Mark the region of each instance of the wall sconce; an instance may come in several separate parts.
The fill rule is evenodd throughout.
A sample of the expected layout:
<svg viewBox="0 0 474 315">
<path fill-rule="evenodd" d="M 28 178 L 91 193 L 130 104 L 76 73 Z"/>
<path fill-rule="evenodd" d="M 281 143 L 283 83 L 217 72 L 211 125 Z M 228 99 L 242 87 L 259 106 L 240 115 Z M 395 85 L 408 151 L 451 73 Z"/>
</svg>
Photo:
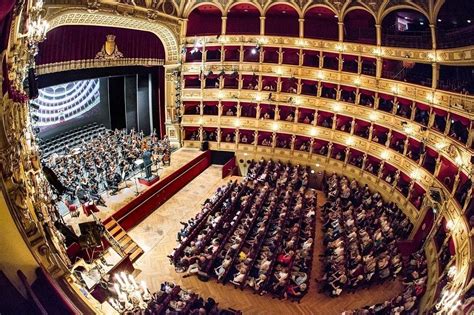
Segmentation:
<svg viewBox="0 0 474 315">
<path fill-rule="evenodd" d="M 295 97 L 295 104 L 297 105 L 301 105 L 303 102 L 301 98 L 297 97 L 296 99 Z"/>
<path fill-rule="evenodd" d="M 383 51 L 382 49 L 378 47 L 377 49 L 376 47 L 373 51 L 373 54 L 380 57 L 381 56 L 383 55 Z"/>
<path fill-rule="evenodd" d="M 340 112 L 342 109 L 341 105 L 337 103 L 334 103 L 333 106 L 332 105 L 334 111 L 336 112 Z"/>
<path fill-rule="evenodd" d="M 377 113 L 375 112 L 371 112 L 369 115 L 369 120 L 372 122 L 377 121 L 378 117 Z"/>
<path fill-rule="evenodd" d="M 240 120 L 236 118 L 234 121 L 234 126 L 238 128 L 240 125 Z"/>
<path fill-rule="evenodd" d="M 354 83 L 357 87 L 358 86 L 361 84 L 361 80 L 360 77 L 358 77 L 354 79 Z"/>
<path fill-rule="evenodd" d="M 224 94 L 221 90 L 219 93 L 218 91 L 218 98 L 220 99 L 224 98 Z"/>
<path fill-rule="evenodd" d="M 318 130 L 316 128 L 312 128 L 310 131 L 310 135 L 312 136 L 316 136 L 318 134 Z"/>
<path fill-rule="evenodd" d="M 278 123 L 274 122 L 276 123 L 273 123 L 272 128 L 273 131 L 275 131 L 279 130 L 279 126 Z"/>
<path fill-rule="evenodd" d="M 324 80 L 325 77 L 323 72 L 321 71 L 320 70 L 317 74 L 317 78 L 320 80 Z"/>
<path fill-rule="evenodd" d="M 339 52 L 343 52 L 344 50 L 344 45 L 340 44 L 336 44 L 335 49 L 335 50 Z"/>
<path fill-rule="evenodd" d="M 448 220 L 446 223 L 446 227 L 449 231 L 453 231 L 452 230 L 454 227 L 454 222 L 452 220 Z"/>
<path fill-rule="evenodd" d="M 354 144 L 354 139 L 352 137 L 348 137 L 346 140 L 346 144 L 349 146 L 355 145 Z"/>
<path fill-rule="evenodd" d="M 428 57 L 429 60 L 436 62 L 436 58 L 437 60 L 435 53 L 428 53 L 427 57 Z"/>
<path fill-rule="evenodd" d="M 429 92 L 429 94 L 427 94 L 426 99 L 428 102 L 433 103 L 434 103 L 434 96 L 432 92 Z"/>
<path fill-rule="evenodd" d="M 318 163 L 315 164 L 316 167 L 320 167 L 320 164 Z"/>
<path fill-rule="evenodd" d="M 444 142 L 439 142 L 435 144 L 435 148 L 438 150 L 442 150 L 443 149 L 448 145 Z"/>
<path fill-rule="evenodd" d="M 420 173 L 419 169 L 415 169 L 410 175 L 410 177 L 414 180 L 418 181 L 420 177 Z"/>
<path fill-rule="evenodd" d="M 454 160 L 457 166 L 462 168 L 463 166 L 464 168 L 464 162 L 461 156 L 459 155 L 457 156 L 456 156 Z"/>
<path fill-rule="evenodd" d="M 198 121 L 199 125 L 202 125 L 203 124 L 203 120 L 201 117 Z"/>
<path fill-rule="evenodd" d="M 396 95 L 399 94 L 399 87 L 397 86 L 392 86 L 391 88 L 391 92 Z"/>
<path fill-rule="evenodd" d="M 283 71 L 282 71 L 281 67 L 278 67 L 276 70 L 276 74 L 278 75 L 282 75 Z"/>
<path fill-rule="evenodd" d="M 255 99 L 257 102 L 260 102 L 262 98 L 261 98 L 260 94 L 256 94 Z"/>
<path fill-rule="evenodd" d="M 384 160 L 388 160 L 390 156 L 390 153 L 386 150 L 384 150 L 381 154 L 381 158 Z"/>
</svg>

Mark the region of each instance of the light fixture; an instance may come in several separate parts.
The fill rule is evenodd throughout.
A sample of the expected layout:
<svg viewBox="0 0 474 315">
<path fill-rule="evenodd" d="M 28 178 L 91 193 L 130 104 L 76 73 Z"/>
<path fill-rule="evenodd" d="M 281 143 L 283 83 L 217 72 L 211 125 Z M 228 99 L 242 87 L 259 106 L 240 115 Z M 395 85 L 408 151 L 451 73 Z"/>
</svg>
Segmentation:
<svg viewBox="0 0 474 315">
<path fill-rule="evenodd" d="M 373 50 L 374 55 L 379 56 L 379 57 L 383 55 L 383 51 L 382 48 L 378 47 Z"/>
<path fill-rule="evenodd" d="M 414 169 L 410 176 L 412 179 L 418 181 L 420 177 L 420 173 L 419 169 L 415 169 L 415 171 Z"/>
<path fill-rule="evenodd" d="M 467 21 L 467 23 L 471 24 L 469 23 L 473 22 L 469 19 Z"/>
<path fill-rule="evenodd" d="M 114 278 L 116 282 L 113 285 L 117 298 L 109 298 L 109 302 L 112 307 L 120 313 L 137 308 L 144 310 L 147 309 L 148 305 L 147 301 L 149 301 L 152 297 L 148 289 L 145 281 L 141 281 L 139 285 L 131 274 L 127 274 L 124 272 L 114 274 Z"/>
<path fill-rule="evenodd" d="M 453 228 L 454 226 L 454 224 L 452 220 L 448 220 L 446 223 L 446 230 L 447 228 L 450 232 Z"/>
<path fill-rule="evenodd" d="M 428 102 L 433 103 L 434 101 L 434 97 L 432 92 L 431 91 L 428 95 L 427 93 L 426 99 Z"/>
<path fill-rule="evenodd" d="M 332 105 L 334 111 L 336 112 L 340 112 L 342 109 L 341 105 L 337 103 L 334 103 L 333 106 Z"/>
<path fill-rule="evenodd" d="M 338 18 L 338 15 L 334 15 L 334 18 Z"/>
<path fill-rule="evenodd" d="M 424 25 L 424 22 L 422 21 L 419 22 L 420 25 Z"/>
<path fill-rule="evenodd" d="M 464 164 L 462 157 L 459 155 L 455 157 L 455 163 L 456 163 L 458 167 L 462 167 Z"/>
<path fill-rule="evenodd" d="M 390 154 L 387 150 L 383 150 L 385 151 L 383 151 L 382 150 L 381 157 L 383 160 L 388 160 L 390 156 Z"/>
<path fill-rule="evenodd" d="M 298 98 L 295 98 L 295 103 L 296 105 L 300 105 L 304 102 L 303 101 L 300 97 L 296 97 Z"/>
<path fill-rule="evenodd" d="M 344 45 L 340 44 L 338 44 L 335 46 L 335 50 L 339 52 L 345 51 L 344 50 Z"/>
<path fill-rule="evenodd" d="M 442 19 L 437 19 L 438 22 L 442 22 Z"/>
<path fill-rule="evenodd" d="M 255 99 L 257 102 L 260 102 L 262 98 L 261 98 L 260 94 L 256 94 Z"/>
<path fill-rule="evenodd" d="M 452 314 L 456 312 L 457 308 L 462 304 L 460 300 L 460 293 L 458 292 L 452 292 L 446 289 L 444 289 L 441 294 L 441 296 L 439 302 L 435 305 L 436 309 L 440 311 L 440 313 Z"/>
<path fill-rule="evenodd" d="M 219 91 L 218 94 L 218 98 L 220 99 L 224 98 L 224 93 L 221 91 Z"/>
<path fill-rule="evenodd" d="M 396 95 L 399 93 L 399 87 L 396 85 L 391 87 L 391 92 Z"/>
<path fill-rule="evenodd" d="M 234 125 L 235 127 L 239 127 L 240 125 L 240 121 L 237 117 L 234 121 Z"/>
<path fill-rule="evenodd" d="M 203 123 L 203 119 L 201 118 L 200 117 L 198 121 L 199 125 L 202 125 Z"/>
<path fill-rule="evenodd" d="M 279 130 L 279 126 L 278 123 L 274 122 L 272 126 L 272 130 L 275 131 Z"/>
<path fill-rule="evenodd" d="M 447 146 L 448 145 L 444 142 L 438 142 L 435 144 L 435 148 L 438 150 L 441 150 Z"/>
<path fill-rule="evenodd" d="M 316 163 L 315 165 L 316 167 L 320 167 L 320 164 Z"/>
<path fill-rule="evenodd" d="M 312 136 L 316 136 L 318 134 L 318 130 L 316 128 L 312 128 L 310 131 L 310 135 Z"/>
<path fill-rule="evenodd" d="M 454 278 L 455 274 L 456 276 L 457 270 L 456 266 L 452 265 L 454 266 L 452 266 L 449 268 L 447 273 L 450 278 Z M 451 222 L 453 221 L 449 221 L 447 223 Z"/>
<path fill-rule="evenodd" d="M 315 172 L 312 168 L 311 173 L 312 174 L 316 173 Z"/>
<path fill-rule="evenodd" d="M 276 74 L 281 75 L 282 75 L 283 71 L 282 71 L 281 67 L 278 67 L 276 70 Z"/>
<path fill-rule="evenodd" d="M 352 137 L 348 137 L 346 140 L 346 144 L 349 146 L 355 145 L 354 144 L 354 139 Z"/>
<path fill-rule="evenodd" d="M 359 86 L 361 84 L 361 80 L 360 77 L 356 77 L 354 80 L 354 84 L 357 86 Z"/>
<path fill-rule="evenodd" d="M 378 117 L 377 113 L 373 111 L 373 113 L 372 111 L 369 115 L 369 120 L 372 122 L 377 121 Z"/>
</svg>

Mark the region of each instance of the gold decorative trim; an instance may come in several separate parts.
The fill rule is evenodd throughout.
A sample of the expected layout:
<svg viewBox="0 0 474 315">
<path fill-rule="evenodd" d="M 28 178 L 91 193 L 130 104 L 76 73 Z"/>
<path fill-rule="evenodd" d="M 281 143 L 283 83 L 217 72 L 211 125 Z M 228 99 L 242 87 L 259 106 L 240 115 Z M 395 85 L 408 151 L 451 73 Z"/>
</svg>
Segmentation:
<svg viewBox="0 0 474 315">
<path fill-rule="evenodd" d="M 97 59 L 75 60 L 46 64 L 41 65 L 36 67 L 37 74 L 41 75 L 58 72 L 94 68 L 116 67 L 129 66 L 153 66 L 164 65 L 164 59 L 140 58 L 121 58 L 119 59 Z"/>
</svg>

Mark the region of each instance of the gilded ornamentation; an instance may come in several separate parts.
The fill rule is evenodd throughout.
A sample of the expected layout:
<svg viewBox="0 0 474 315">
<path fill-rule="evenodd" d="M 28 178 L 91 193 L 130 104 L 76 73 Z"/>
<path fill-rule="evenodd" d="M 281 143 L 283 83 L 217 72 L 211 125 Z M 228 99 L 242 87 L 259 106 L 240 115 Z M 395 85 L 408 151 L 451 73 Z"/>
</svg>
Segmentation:
<svg viewBox="0 0 474 315">
<path fill-rule="evenodd" d="M 114 59 L 123 58 L 123 54 L 119 51 L 118 47 L 115 41 L 116 36 L 114 35 L 107 35 L 106 37 L 106 41 L 99 52 L 96 54 L 95 58 L 98 59 Z"/>
</svg>

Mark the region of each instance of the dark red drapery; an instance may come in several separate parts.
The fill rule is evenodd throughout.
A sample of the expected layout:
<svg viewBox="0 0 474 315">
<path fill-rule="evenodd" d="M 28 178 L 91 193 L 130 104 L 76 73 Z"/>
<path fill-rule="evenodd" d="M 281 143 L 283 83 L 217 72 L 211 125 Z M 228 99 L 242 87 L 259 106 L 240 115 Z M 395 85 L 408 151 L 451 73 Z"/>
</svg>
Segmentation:
<svg viewBox="0 0 474 315">
<path fill-rule="evenodd" d="M 164 46 L 158 37 L 154 33 L 128 29 L 96 26 L 70 25 L 72 26 L 63 26 L 53 29 L 49 32 L 45 41 L 39 45 L 39 53 L 37 57 L 37 64 L 45 64 L 66 61 L 75 60 L 94 59 L 96 55 L 102 48 L 106 40 L 106 35 L 116 35 L 115 42 L 119 51 L 123 54 L 124 58 L 148 58 L 165 59 L 165 53 Z"/>
</svg>

